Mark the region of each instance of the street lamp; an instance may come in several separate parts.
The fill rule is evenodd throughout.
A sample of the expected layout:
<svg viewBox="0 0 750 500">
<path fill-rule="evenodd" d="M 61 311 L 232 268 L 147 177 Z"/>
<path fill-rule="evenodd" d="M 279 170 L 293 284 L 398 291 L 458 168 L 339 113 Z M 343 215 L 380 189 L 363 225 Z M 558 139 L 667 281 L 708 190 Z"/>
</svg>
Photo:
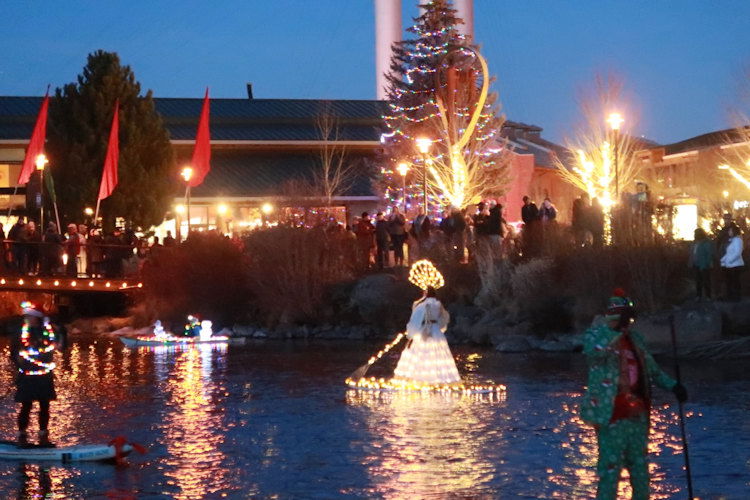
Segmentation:
<svg viewBox="0 0 750 500">
<path fill-rule="evenodd" d="M 614 147 L 615 178 L 615 186 L 616 192 L 615 201 L 619 202 L 619 130 L 621 125 L 624 121 L 624 118 L 618 113 L 611 113 L 606 121 L 610 126 L 613 131 L 614 137 L 613 143 Z"/>
<path fill-rule="evenodd" d="M 43 199 L 44 185 L 44 169 L 48 162 L 47 156 L 43 154 L 39 154 L 35 159 L 36 170 L 39 171 L 40 185 L 40 231 L 44 233 L 44 203 Z"/>
<path fill-rule="evenodd" d="M 426 217 L 428 212 L 427 201 L 427 169 L 428 155 L 432 144 L 432 140 L 428 138 L 424 137 L 416 138 L 416 145 L 419 152 L 421 153 L 423 162 L 423 203 Z"/>
<path fill-rule="evenodd" d="M 190 190 L 191 188 L 190 183 L 193 173 L 193 169 L 189 166 L 185 166 L 182 170 L 180 174 L 186 183 L 185 202 L 187 213 L 186 212 L 187 220 L 187 235 L 189 236 L 191 230 L 190 209 Z"/>
<path fill-rule="evenodd" d="M 397 165 L 397 170 L 402 177 L 402 191 L 403 211 L 405 215 L 407 208 L 406 205 L 406 176 L 409 170 L 408 163 L 402 162 Z"/>
</svg>

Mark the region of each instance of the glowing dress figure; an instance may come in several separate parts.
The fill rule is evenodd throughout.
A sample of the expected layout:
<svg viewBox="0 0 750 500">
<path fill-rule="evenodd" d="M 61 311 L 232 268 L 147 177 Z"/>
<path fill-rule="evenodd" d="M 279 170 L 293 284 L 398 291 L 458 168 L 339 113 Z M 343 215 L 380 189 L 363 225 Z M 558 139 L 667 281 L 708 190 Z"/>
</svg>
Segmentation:
<svg viewBox="0 0 750 500">
<path fill-rule="evenodd" d="M 441 303 L 436 298 L 427 296 L 429 291 L 426 296 L 414 303 L 406 334 L 409 341 L 401 356 L 394 373 L 394 377 L 397 381 L 414 382 L 421 384 L 452 384 L 460 382 L 460 377 L 453 357 L 444 334 L 447 328 L 450 316 Z"/>
</svg>

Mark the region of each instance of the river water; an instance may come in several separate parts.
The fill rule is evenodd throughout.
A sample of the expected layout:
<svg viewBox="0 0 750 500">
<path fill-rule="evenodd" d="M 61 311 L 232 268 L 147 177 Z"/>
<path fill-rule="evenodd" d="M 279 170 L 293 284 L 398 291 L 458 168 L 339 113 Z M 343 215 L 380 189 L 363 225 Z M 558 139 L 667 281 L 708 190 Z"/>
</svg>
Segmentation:
<svg viewBox="0 0 750 500">
<path fill-rule="evenodd" d="M 121 434 L 149 447 L 147 455 L 132 455 L 128 468 L 102 464 L 47 465 L 0 462 L 0 489 L 3 498 L 178 498 L 426 498 L 461 497 L 590 499 L 595 491 L 595 442 L 593 432 L 576 417 L 586 370 L 581 355 L 511 355 L 463 347 L 454 350 L 462 373 L 471 381 L 495 380 L 508 386 L 505 395 L 495 398 L 362 393 L 345 389 L 341 381 L 380 346 L 373 344 L 322 342 L 260 342 L 220 349 L 156 350 L 128 350 L 114 338 L 77 339 L 62 358 L 57 373 L 58 400 L 53 405 L 53 439 L 62 444 L 101 442 Z M 685 382 L 691 393 L 687 420 L 696 493 L 702 498 L 750 499 L 750 377 L 744 361 L 685 365 Z M 650 449 L 653 498 L 686 498 L 683 459 L 671 394 L 656 391 Z M 0 432 L 12 440 L 16 431 L 7 340 L 0 340 L 0 397 Z M 385 357 L 384 368 L 395 360 Z"/>
</svg>

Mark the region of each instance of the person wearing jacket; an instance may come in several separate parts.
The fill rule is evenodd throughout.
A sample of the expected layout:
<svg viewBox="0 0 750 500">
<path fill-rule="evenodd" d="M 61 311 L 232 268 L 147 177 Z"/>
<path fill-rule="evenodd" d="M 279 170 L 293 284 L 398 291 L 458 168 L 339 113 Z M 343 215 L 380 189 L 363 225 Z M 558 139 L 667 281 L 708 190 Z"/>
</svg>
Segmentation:
<svg viewBox="0 0 750 500">
<path fill-rule="evenodd" d="M 701 228 L 697 228 L 694 233 L 694 241 L 691 246 L 689 260 L 689 267 L 693 269 L 696 282 L 696 291 L 698 299 L 701 300 L 705 292 L 706 298 L 711 299 L 711 270 L 713 266 L 714 258 L 714 247 L 713 243 L 707 236 L 706 232 Z"/>
<path fill-rule="evenodd" d="M 738 226 L 733 223 L 728 226 L 727 233 L 727 240 L 723 254 L 720 259 L 720 263 L 725 281 L 727 300 L 734 302 L 740 301 L 741 296 L 741 290 L 740 275 L 744 267 L 744 262 L 742 257 L 743 249 L 743 243 Z"/>
<path fill-rule="evenodd" d="M 595 427 L 597 433 L 598 449 L 597 473 L 599 480 L 596 498 L 600 500 L 615 500 L 622 468 L 628 468 L 634 500 L 645 500 L 649 498 L 649 478 L 647 460 L 647 450 L 651 401 L 651 388 L 653 384 L 674 392 L 680 402 L 687 399 L 686 389 L 661 370 L 647 349 L 644 338 L 630 327 L 635 318 L 635 311 L 632 301 L 626 297 L 624 291 L 618 289 L 610 300 L 605 318 L 606 324 L 589 329 L 584 336 L 584 351 L 588 364 L 588 384 L 581 408 L 581 418 Z"/>
</svg>

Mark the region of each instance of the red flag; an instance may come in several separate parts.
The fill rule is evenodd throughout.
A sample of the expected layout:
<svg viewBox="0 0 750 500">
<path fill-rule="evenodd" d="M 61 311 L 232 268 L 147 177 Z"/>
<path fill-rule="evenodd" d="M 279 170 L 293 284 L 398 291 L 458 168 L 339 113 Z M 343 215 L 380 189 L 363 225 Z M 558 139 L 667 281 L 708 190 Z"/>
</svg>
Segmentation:
<svg viewBox="0 0 750 500">
<path fill-rule="evenodd" d="M 210 155 L 211 157 L 209 124 L 210 104 L 208 91 L 207 87 L 205 95 L 196 136 L 194 149 L 191 166 L 193 170 L 189 185 L 193 187 L 200 185 L 210 170 Z"/>
<path fill-rule="evenodd" d="M 119 135 L 119 110 L 119 99 L 115 104 L 114 112 L 107 150 L 105 158 L 103 171 L 98 198 L 98 202 L 110 196 L 114 190 L 118 182 Z"/>
<path fill-rule="evenodd" d="M 41 106 L 25 156 L 17 184 L 20 185 L 28 183 L 32 174 L 35 170 L 35 163 L 37 156 L 43 153 L 46 134 L 46 128 L 49 100 L 49 87 L 42 102 Z"/>
</svg>

